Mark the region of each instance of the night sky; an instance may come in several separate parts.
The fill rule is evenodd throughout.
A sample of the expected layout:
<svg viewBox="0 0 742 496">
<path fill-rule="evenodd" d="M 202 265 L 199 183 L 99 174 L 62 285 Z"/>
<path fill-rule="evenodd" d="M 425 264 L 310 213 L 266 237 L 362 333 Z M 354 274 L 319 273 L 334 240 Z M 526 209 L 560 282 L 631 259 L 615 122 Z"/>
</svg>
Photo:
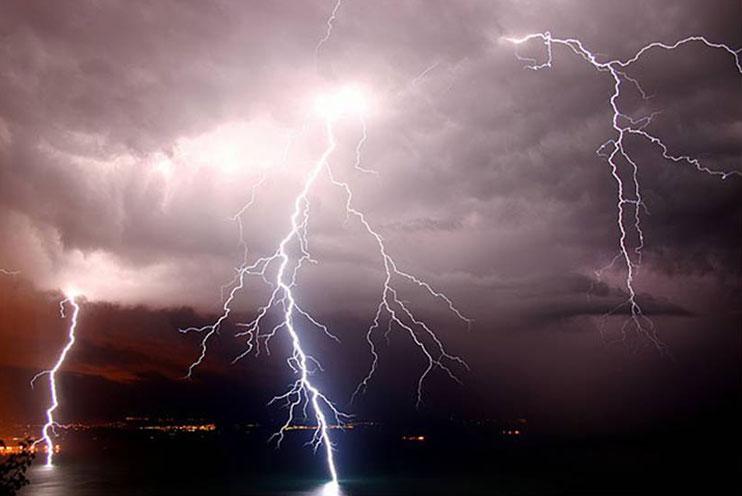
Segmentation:
<svg viewBox="0 0 742 496">
<path fill-rule="evenodd" d="M 321 123 L 310 115 L 315 95 L 351 81 L 369 90 L 371 108 L 361 161 L 379 175 L 362 174 L 352 168 L 361 128 L 352 118 L 337 123 L 338 150 L 331 159 L 402 269 L 421 276 L 448 295 L 474 323 L 470 329 L 417 287 L 404 286 L 403 298 L 434 327 L 451 352 L 465 358 L 472 370 L 457 370 L 462 386 L 436 371 L 424 385 L 424 406 L 415 410 L 415 383 L 426 364 L 405 334 L 395 329 L 380 349 L 379 371 L 365 395 L 347 409 L 363 418 L 527 418 L 535 428 L 550 432 L 629 432 L 690 419 L 716 419 L 739 411 L 742 292 L 742 176 L 719 179 L 662 159 L 658 149 L 636 139 L 627 141 L 638 166 L 647 210 L 642 216 L 646 248 L 636 283 L 639 301 L 671 354 L 661 355 L 646 338 L 631 332 L 617 343 L 627 311 L 602 317 L 626 299 L 625 268 L 618 264 L 596 275 L 617 254 L 616 186 L 606 162 L 594 152 L 611 136 L 611 80 L 562 47 L 555 47 L 553 68 L 530 72 L 501 38 L 549 30 L 556 36 L 578 38 L 603 59 L 628 58 L 650 41 L 672 42 L 695 33 L 736 48 L 742 47 L 742 2 L 730 1 L 345 1 L 338 12 L 331 36 L 315 54 L 334 1 L 164 1 L 36 2 L 5 0 L 0 21 L 0 265 L 21 274 L 0 276 L 0 430 L 42 421 L 47 389 L 30 390 L 27 380 L 53 362 L 65 338 L 66 323 L 57 313 L 63 290 L 73 286 L 83 294 L 79 340 L 62 371 L 60 420 L 87 422 L 138 414 L 281 421 L 284 412 L 264 405 L 292 379 L 283 357 L 289 344 L 283 336 L 273 341 L 273 354 L 229 364 L 245 347 L 234 335 L 234 322 L 249 320 L 266 296 L 266 288 L 253 280 L 191 381 L 181 379 L 198 353 L 199 336 L 179 334 L 178 328 L 212 322 L 220 308 L 220 286 L 231 279 L 241 257 L 237 225 L 229 219 L 248 199 L 262 173 L 268 177 L 244 223 L 251 256 L 268 255 L 286 231 L 292 202 L 304 173 L 325 145 Z M 302 304 L 334 329 L 341 345 L 305 329 L 307 346 L 326 366 L 316 381 L 343 406 L 371 362 L 364 333 L 372 320 L 383 278 L 377 251 L 358 225 L 344 220 L 342 193 L 323 179 L 311 194 L 310 245 L 317 262 L 300 274 Z M 679 154 L 691 154 L 717 170 L 742 169 L 742 79 L 730 54 L 694 44 L 673 51 L 651 50 L 629 71 L 652 97 L 647 102 L 628 90 L 621 104 L 636 115 L 659 111 L 649 128 Z M 523 54 L 544 58 L 542 45 L 520 47 Z"/>
</svg>

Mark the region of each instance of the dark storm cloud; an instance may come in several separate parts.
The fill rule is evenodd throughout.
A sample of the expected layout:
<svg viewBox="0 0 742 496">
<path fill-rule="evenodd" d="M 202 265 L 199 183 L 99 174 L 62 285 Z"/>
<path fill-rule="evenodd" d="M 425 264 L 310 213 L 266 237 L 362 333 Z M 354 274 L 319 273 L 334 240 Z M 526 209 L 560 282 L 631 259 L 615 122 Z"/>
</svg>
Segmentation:
<svg viewBox="0 0 742 496">
<path fill-rule="evenodd" d="M 245 202 L 258 173 L 252 162 L 276 160 L 292 132 L 301 127 L 308 98 L 324 88 L 347 81 L 359 82 L 373 90 L 376 110 L 369 119 L 362 164 L 381 172 L 377 178 L 351 172 L 359 129 L 353 122 L 338 128 L 340 148 L 331 160 L 341 175 L 357 187 L 355 199 L 382 231 L 399 264 L 445 290 L 477 324 L 471 335 L 408 287 L 408 297 L 440 327 L 455 349 L 494 377 L 497 359 L 514 371 L 520 366 L 498 349 L 512 345 L 525 362 L 540 336 L 564 330 L 595 331 L 599 315 L 616 307 L 626 296 L 621 264 L 596 276 L 595 271 L 610 263 L 617 251 L 616 187 L 606 163 L 594 153 L 610 136 L 610 80 L 561 47 L 555 50 L 554 67 L 540 72 L 527 71 L 501 36 L 549 30 L 556 36 L 577 37 L 603 58 L 626 58 L 651 40 L 673 41 L 693 33 L 740 48 L 740 2 L 664 1 L 344 1 L 330 38 L 315 58 L 314 47 L 323 33 L 332 1 L 107 2 L 4 2 L 0 32 L 0 266 L 23 269 L 22 278 L 45 292 L 73 284 L 94 286 L 97 301 L 72 370 L 118 381 L 137 381 L 151 371 L 174 378 L 195 351 L 196 338 L 175 335 L 175 327 L 208 320 L 188 311 L 161 311 L 157 308 L 191 306 L 204 315 L 218 308 L 220 285 L 229 279 L 238 256 L 236 225 L 227 219 Z M 649 213 L 643 217 L 647 248 L 636 283 L 646 312 L 670 327 L 688 329 L 738 305 L 742 180 L 706 177 L 686 166 L 662 161 L 656 148 L 631 140 Z M 660 111 L 650 128 L 680 153 L 695 154 L 712 167 L 742 168 L 740 78 L 729 56 L 692 45 L 676 52 L 650 52 L 631 71 L 652 97 L 647 103 L 628 91 L 621 103 L 635 115 Z M 371 318 L 381 279 L 378 256 L 356 225 L 343 223 L 341 194 L 322 184 L 311 198 L 314 217 L 310 242 L 320 265 L 307 268 L 305 303 L 328 320 L 352 324 L 355 335 Z M 288 172 L 276 172 L 246 219 L 249 245 L 258 254 L 266 253 L 281 234 L 301 167 L 318 156 L 320 134 L 312 128 L 289 154 Z M 59 329 L 52 297 L 14 316 L 2 332 L 23 353 L 2 355 L 7 365 L 43 367 L 49 360 L 41 344 Z M 244 136 L 245 144 L 236 173 L 193 157 L 201 150 L 221 147 Z M 35 334 L 24 333 L 25 319 L 41 311 L 45 317 Z M 535 44 L 520 49 L 535 57 L 544 57 L 543 47 Z M 224 336 L 222 352 L 229 356 L 240 347 Z M 259 298 L 252 292 L 240 311 L 253 310 Z M 554 365 L 537 357 L 535 370 L 548 371 Z M 511 334 L 524 335 L 529 345 L 515 345 Z M 4 281 L 3 290 L 18 292 L 18 282 Z M 727 327 L 739 320 L 723 314 Z M 584 340 L 562 358 L 577 354 Z M 486 349 L 492 358 L 476 358 Z"/>
</svg>

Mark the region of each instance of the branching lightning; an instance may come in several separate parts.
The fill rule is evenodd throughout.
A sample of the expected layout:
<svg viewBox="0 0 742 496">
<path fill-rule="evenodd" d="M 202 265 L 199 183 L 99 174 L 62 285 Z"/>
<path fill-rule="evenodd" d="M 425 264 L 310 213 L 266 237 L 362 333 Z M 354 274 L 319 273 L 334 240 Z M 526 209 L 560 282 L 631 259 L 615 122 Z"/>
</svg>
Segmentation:
<svg viewBox="0 0 742 496">
<path fill-rule="evenodd" d="M 386 317 L 390 329 L 394 324 L 406 333 L 425 358 L 426 365 L 417 383 L 417 404 L 422 402 L 424 381 L 435 368 L 441 370 L 453 379 L 458 380 L 452 367 L 468 367 L 462 359 L 447 352 L 443 344 L 426 322 L 415 315 L 409 306 L 400 296 L 400 282 L 412 283 L 430 296 L 444 303 L 453 314 L 467 324 L 472 322 L 460 312 L 446 295 L 434 289 L 428 282 L 400 269 L 388 252 L 382 236 L 372 227 L 365 214 L 354 205 L 351 185 L 336 178 L 328 159 L 338 147 L 333 126 L 339 119 L 349 116 L 361 116 L 362 136 L 356 146 L 355 168 L 368 172 L 360 166 L 361 149 L 367 135 L 362 115 L 365 109 L 364 95 L 354 87 L 344 87 L 334 93 L 320 97 L 317 101 L 317 111 L 322 117 L 327 144 L 322 154 L 305 176 L 302 189 L 295 198 L 288 231 L 274 252 L 239 267 L 233 284 L 223 304 L 223 313 L 210 325 L 184 329 L 180 332 L 203 332 L 200 354 L 187 370 L 189 377 L 205 358 L 209 341 L 230 316 L 235 299 L 244 288 L 248 277 L 258 277 L 273 289 L 268 301 L 258 309 L 254 318 L 248 322 L 235 324 L 242 329 L 236 335 L 247 338 L 245 350 L 235 358 L 235 362 L 250 354 L 270 353 L 269 342 L 280 331 L 285 331 L 291 339 L 292 351 L 286 362 L 297 377 L 286 393 L 273 398 L 270 403 L 284 402 L 288 408 L 287 420 L 272 438 L 280 445 L 286 431 L 300 415 L 307 417 L 309 407 L 317 428 L 310 443 L 315 450 L 324 447 L 328 470 L 333 482 L 337 483 L 338 477 L 329 430 L 331 423 L 341 425 L 349 416 L 342 412 L 316 387 L 311 378 L 314 371 L 321 370 L 320 362 L 304 351 L 300 336 L 299 325 L 314 327 L 334 341 L 340 342 L 330 329 L 301 306 L 297 292 L 297 276 L 304 263 L 317 263 L 310 254 L 308 238 L 310 215 L 309 193 L 323 177 L 342 192 L 345 198 L 346 219 L 354 218 L 366 234 L 374 240 L 383 269 L 384 280 L 377 309 L 366 336 L 371 355 L 370 369 L 354 391 L 353 398 L 366 389 L 377 368 L 379 356 L 374 340 L 374 332 Z M 277 312 L 280 317 L 278 324 L 266 327 L 264 321 L 271 312 Z M 235 217 L 240 220 L 255 199 L 254 188 L 248 202 Z"/>
<path fill-rule="evenodd" d="M 647 141 L 659 149 L 663 158 L 672 162 L 691 165 L 700 172 L 725 179 L 733 175 L 742 176 L 742 172 L 737 170 L 725 171 L 713 169 L 703 164 L 696 158 L 686 155 L 673 154 L 662 139 L 646 130 L 656 114 L 652 114 L 639 118 L 633 118 L 621 110 L 619 100 L 623 86 L 630 86 L 637 90 L 644 100 L 649 98 L 637 79 L 627 75 L 627 69 L 647 52 L 654 49 L 673 50 L 690 43 L 700 43 L 708 47 L 726 52 L 731 56 L 738 72 L 742 74 L 741 49 L 735 50 L 724 44 L 712 42 L 702 36 L 690 36 L 671 44 L 652 42 L 642 47 L 631 57 L 625 60 L 616 59 L 602 62 L 577 39 L 552 37 L 551 32 L 529 34 L 520 38 L 503 38 L 517 46 L 533 41 L 541 41 L 546 49 L 546 59 L 542 62 L 516 53 L 516 57 L 526 63 L 526 68 L 536 71 L 552 67 L 554 45 L 565 46 L 600 72 L 607 72 L 613 80 L 613 92 L 609 100 L 612 113 L 612 126 L 616 134 L 597 149 L 597 154 L 606 159 L 617 186 L 617 225 L 619 233 L 619 252 L 607 267 L 596 272 L 596 276 L 620 261 L 626 269 L 625 285 L 628 295 L 627 300 L 609 313 L 610 315 L 627 306 L 631 315 L 621 329 L 623 336 L 632 325 L 634 330 L 647 338 L 662 352 L 666 352 L 666 346 L 657 335 L 652 322 L 644 313 L 637 298 L 635 277 L 640 266 L 645 240 L 641 225 L 641 210 L 646 208 L 642 196 L 638 174 L 640 169 L 626 147 L 626 136 L 635 136 Z M 630 167 L 631 182 L 627 185 L 619 174 L 622 162 Z M 636 240 L 632 249 L 629 238 L 632 234 Z"/>
<path fill-rule="evenodd" d="M 271 438 L 279 447 L 286 431 L 300 415 L 306 420 L 311 410 L 316 429 L 310 443 L 316 451 L 324 447 L 327 467 L 331 480 L 325 488 L 333 495 L 338 487 L 338 474 L 329 430 L 333 425 L 342 426 L 349 416 L 338 409 L 312 381 L 312 373 L 323 370 L 319 361 L 304 351 L 299 330 L 300 324 L 315 328 L 335 342 L 340 341 L 326 326 L 300 305 L 296 291 L 298 274 L 305 263 L 318 263 L 310 254 L 308 238 L 310 215 L 309 193 L 323 176 L 345 195 L 346 222 L 353 217 L 375 242 L 384 270 L 384 281 L 375 315 L 366 335 L 371 357 L 369 370 L 352 395 L 352 399 L 366 390 L 377 368 L 379 357 L 373 337 L 383 318 L 387 318 L 386 338 L 395 324 L 407 333 L 428 362 L 417 382 L 417 405 L 421 405 L 424 381 L 435 368 L 439 369 L 458 382 L 452 366 L 468 367 L 462 359 L 447 352 L 442 343 L 427 323 L 416 316 L 399 295 L 398 282 L 412 283 L 434 298 L 443 301 L 454 315 L 468 325 L 472 322 L 460 312 L 446 295 L 432 288 L 429 283 L 399 269 L 387 250 L 381 235 L 373 229 L 365 214 L 354 206 L 352 190 L 348 183 L 337 179 L 328 161 L 337 146 L 333 125 L 340 119 L 351 116 L 358 119 L 362 133 L 355 147 L 354 169 L 364 173 L 379 174 L 362 165 L 362 151 L 368 137 L 365 116 L 367 103 L 364 95 L 357 87 L 345 86 L 333 93 L 319 96 L 314 109 L 321 116 L 327 143 L 324 151 L 305 176 L 302 189 L 295 198 L 287 232 L 273 253 L 250 261 L 243 222 L 243 218 L 255 201 L 258 190 L 267 179 L 263 175 L 250 189 L 248 201 L 233 217 L 239 227 L 239 243 L 243 253 L 242 264 L 236 268 L 233 280 L 222 288 L 222 313 L 214 322 L 206 326 L 181 329 L 181 333 L 198 332 L 203 334 L 199 355 L 189 367 L 187 377 L 205 360 L 210 340 L 230 317 L 235 299 L 244 288 L 248 277 L 257 277 L 273 290 L 267 302 L 259 308 L 251 321 L 235 325 L 241 329 L 235 336 L 247 338 L 245 350 L 235 358 L 234 363 L 251 354 L 270 353 L 269 342 L 281 331 L 285 331 L 291 342 L 291 352 L 286 362 L 297 378 L 285 393 L 274 397 L 269 403 L 283 402 L 288 408 L 287 420 Z M 326 32 L 315 47 L 315 64 L 319 64 L 319 55 L 323 46 L 330 38 L 342 0 L 337 0 L 326 22 Z M 263 322 L 271 312 L 279 314 L 279 323 L 267 328 Z M 284 153 L 284 164 L 288 156 L 290 142 Z"/>
<path fill-rule="evenodd" d="M 54 414 L 59 406 L 59 401 L 57 389 L 57 374 L 75 343 L 76 338 L 75 334 L 78 323 L 78 319 L 80 307 L 76 300 L 76 296 L 73 292 L 66 293 L 66 298 L 60 302 L 60 314 L 61 318 L 67 318 L 65 309 L 65 305 L 71 306 L 73 310 L 70 319 L 67 342 L 61 351 L 56 362 L 52 368 L 41 372 L 32 378 L 31 385 L 33 387 L 37 379 L 47 374 L 49 379 L 50 404 L 46 411 L 46 422 L 42 430 L 42 438 L 36 441 L 34 445 L 43 442 L 46 447 L 46 466 L 50 468 L 53 464 L 54 446 L 52 436 L 56 436 L 55 428 L 59 425 L 55 420 Z"/>
</svg>

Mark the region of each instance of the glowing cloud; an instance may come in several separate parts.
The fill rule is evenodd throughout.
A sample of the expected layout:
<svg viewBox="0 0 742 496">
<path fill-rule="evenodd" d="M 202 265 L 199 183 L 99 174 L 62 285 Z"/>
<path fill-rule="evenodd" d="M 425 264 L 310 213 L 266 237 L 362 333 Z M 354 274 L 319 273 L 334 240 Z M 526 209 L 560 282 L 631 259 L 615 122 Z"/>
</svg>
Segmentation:
<svg viewBox="0 0 742 496">
<path fill-rule="evenodd" d="M 323 93 L 316 98 L 314 104 L 314 109 L 317 114 L 324 119 L 334 121 L 344 117 L 351 117 L 364 118 L 370 110 L 369 94 L 356 85 L 347 85 L 328 93 Z"/>
</svg>

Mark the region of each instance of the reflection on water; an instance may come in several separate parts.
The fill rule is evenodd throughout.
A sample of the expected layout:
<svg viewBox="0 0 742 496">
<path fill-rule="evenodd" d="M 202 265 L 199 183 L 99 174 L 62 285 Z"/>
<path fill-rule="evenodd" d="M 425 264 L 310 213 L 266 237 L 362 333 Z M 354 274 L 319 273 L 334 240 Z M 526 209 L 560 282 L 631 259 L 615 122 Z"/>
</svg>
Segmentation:
<svg viewBox="0 0 742 496">
<path fill-rule="evenodd" d="M 263 488 L 256 490 L 238 484 L 228 480 L 195 481 L 191 470 L 183 474 L 182 487 L 156 480 L 129 479 L 125 470 L 81 465 L 72 465 L 68 463 L 60 466 L 49 466 L 38 464 L 32 467 L 28 474 L 31 484 L 21 491 L 20 496 L 99 496 L 104 494 L 108 496 L 153 495 L 196 495 L 205 494 L 226 495 L 295 496 L 348 496 L 337 483 L 331 481 L 317 486 L 308 481 L 304 488 L 296 488 L 297 483 L 292 483 L 293 490 Z"/>
<path fill-rule="evenodd" d="M 34 465 L 29 471 L 28 476 L 32 484 L 21 492 L 22 495 L 31 494 L 41 496 L 48 496 L 61 495 L 71 492 L 60 487 L 61 478 L 62 479 L 59 468 L 55 466 L 39 465 Z"/>
<path fill-rule="evenodd" d="M 339 485 L 335 481 L 330 481 L 322 486 L 316 491 L 313 494 L 317 496 L 344 496 L 344 495 Z"/>
</svg>

